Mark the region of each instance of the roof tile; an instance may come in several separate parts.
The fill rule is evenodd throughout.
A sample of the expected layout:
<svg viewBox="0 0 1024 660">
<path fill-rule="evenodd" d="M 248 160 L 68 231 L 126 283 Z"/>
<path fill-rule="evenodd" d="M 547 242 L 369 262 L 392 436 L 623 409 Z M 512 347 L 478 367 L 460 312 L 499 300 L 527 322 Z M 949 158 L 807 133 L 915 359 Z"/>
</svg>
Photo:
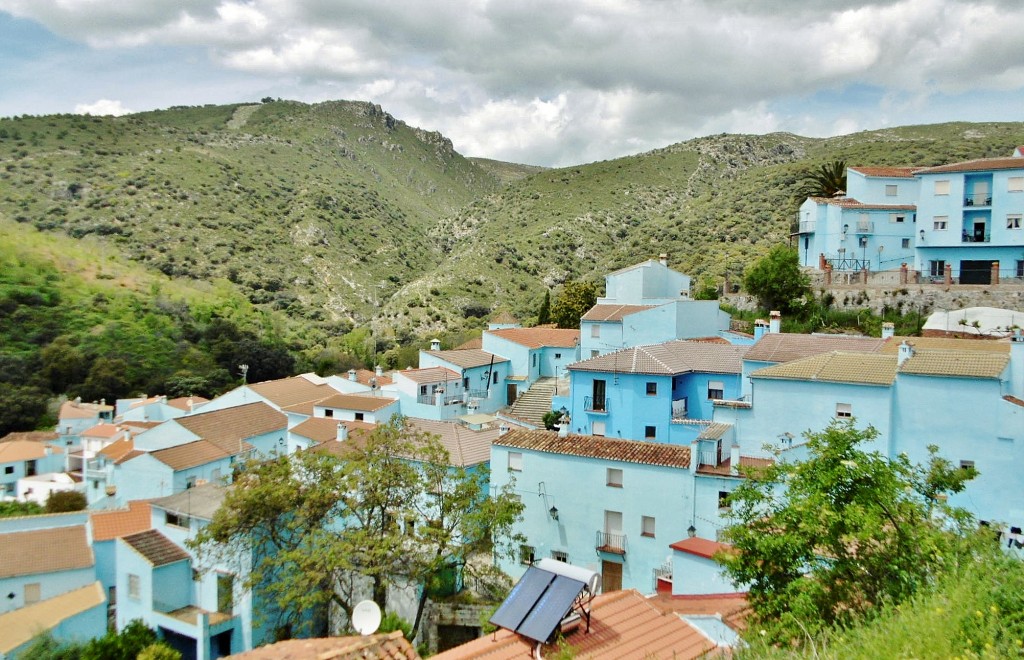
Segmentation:
<svg viewBox="0 0 1024 660">
<path fill-rule="evenodd" d="M 369 396 L 349 394 L 335 394 L 314 404 L 319 407 L 371 412 L 379 410 L 395 403 L 397 399 L 375 396 Z"/>
<path fill-rule="evenodd" d="M 94 557 L 87 538 L 85 525 L 70 526 L 0 534 L 0 579 L 24 575 L 29 575 L 87 568 L 94 566 Z"/>
<path fill-rule="evenodd" d="M 914 175 L 994 170 L 1024 169 L 1024 161 L 1019 157 L 978 159 L 932 167 L 914 169 Z"/>
<path fill-rule="evenodd" d="M 431 351 L 423 351 L 427 354 L 436 357 L 461 368 L 471 368 L 485 366 L 509 361 L 508 359 L 479 349 L 453 349 L 455 350 Z"/>
<path fill-rule="evenodd" d="M 579 344 L 580 334 L 578 329 L 563 329 L 543 327 L 534 327 L 532 328 L 514 328 L 485 331 L 485 334 L 496 336 L 506 340 L 529 348 L 558 347 L 572 348 Z"/>
<path fill-rule="evenodd" d="M 151 528 L 151 509 L 149 503 L 145 501 L 129 501 L 127 509 L 108 511 L 98 511 L 90 514 L 93 530 L 93 541 L 105 541 L 147 530 Z"/>
<path fill-rule="evenodd" d="M 279 431 L 283 433 L 287 426 L 287 416 L 262 402 L 248 404 L 209 412 L 203 412 L 178 418 L 174 421 L 199 437 L 216 445 L 226 452 L 238 453 L 240 444 L 245 440 L 258 435 Z M 322 391 L 321 399 L 336 391 L 331 388 Z"/>
<path fill-rule="evenodd" d="M 885 341 L 879 338 L 843 336 L 839 335 L 809 335 L 786 333 L 770 333 L 765 335 L 750 348 L 744 357 L 745 361 L 775 362 L 780 363 L 833 351 L 864 352 L 878 352 L 885 346 Z"/>
<path fill-rule="evenodd" d="M 906 374 L 957 377 L 999 379 L 1009 362 L 1009 355 L 975 351 L 963 351 L 924 350 L 916 352 L 899 367 L 899 373 Z"/>
<path fill-rule="evenodd" d="M 708 373 L 741 373 L 743 355 L 750 349 L 746 346 L 681 340 L 676 340 L 661 344 L 633 347 L 578 362 L 566 367 L 572 371 L 590 371 L 666 375 L 697 372 Z"/>
<path fill-rule="evenodd" d="M 498 437 L 493 443 L 495 445 L 551 453 L 571 455 L 590 458 L 681 468 L 688 468 L 690 463 L 690 448 L 676 445 L 571 434 L 564 437 L 553 431 L 517 429 Z"/>
<path fill-rule="evenodd" d="M 869 353 L 846 353 L 836 351 L 791 361 L 757 370 L 750 374 L 750 378 L 769 378 L 835 382 L 875 385 L 891 385 L 895 379 L 897 368 L 897 357 L 890 355 L 881 355 Z"/>
<path fill-rule="evenodd" d="M 184 560 L 190 559 L 189 554 L 157 530 L 153 529 L 122 537 L 122 540 L 130 546 L 148 561 L 153 567 L 158 567 Z"/>
<path fill-rule="evenodd" d="M 603 322 L 621 322 L 624 317 L 637 312 L 648 310 L 655 306 L 649 305 L 628 305 L 606 304 L 597 304 L 588 311 L 581 319 L 582 321 Z"/>
</svg>

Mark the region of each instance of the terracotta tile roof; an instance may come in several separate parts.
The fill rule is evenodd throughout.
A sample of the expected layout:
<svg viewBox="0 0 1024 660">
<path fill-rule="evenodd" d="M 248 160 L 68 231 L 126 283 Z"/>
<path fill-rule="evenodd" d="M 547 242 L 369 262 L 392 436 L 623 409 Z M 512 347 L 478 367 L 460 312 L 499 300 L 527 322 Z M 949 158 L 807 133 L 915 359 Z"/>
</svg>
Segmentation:
<svg viewBox="0 0 1024 660">
<path fill-rule="evenodd" d="M 420 369 L 406 369 L 395 373 L 397 379 L 398 374 L 417 383 L 436 383 L 448 381 L 458 381 L 462 379 L 459 373 L 443 367 L 431 367 Z"/>
<path fill-rule="evenodd" d="M 588 371 L 667 375 L 698 372 L 703 373 L 741 373 L 743 356 L 750 350 L 748 346 L 676 340 L 660 344 L 628 348 L 578 362 L 566 367 L 572 371 Z"/>
<path fill-rule="evenodd" d="M 44 443 L 22 440 L 17 440 L 0 443 L 0 463 L 8 463 L 39 459 L 48 455 L 48 452 L 62 455 L 63 451 L 61 447 L 52 447 Z"/>
<path fill-rule="evenodd" d="M 128 461 L 147 453 L 141 450 L 133 449 L 128 452 L 119 458 L 114 460 L 114 465 L 120 465 Z"/>
<path fill-rule="evenodd" d="M 871 166 L 867 167 L 859 166 L 856 167 L 848 167 L 848 170 L 852 170 L 869 177 L 902 178 L 906 178 L 910 179 L 914 178 L 915 167 L 899 167 Z"/>
<path fill-rule="evenodd" d="M 564 329 L 539 327 L 531 328 L 515 328 L 484 331 L 486 333 L 529 348 L 554 347 L 562 347 L 571 348 L 579 345 L 579 330 L 573 329 Z"/>
<path fill-rule="evenodd" d="M 115 407 L 104 404 L 67 401 L 61 405 L 58 416 L 59 419 L 86 419 L 98 417 L 101 412 L 112 412 Z"/>
<path fill-rule="evenodd" d="M 41 443 L 42 442 L 50 442 L 61 438 L 59 433 L 47 431 L 30 431 L 26 432 L 12 432 L 0 438 L 0 443 L 18 441 L 25 441 Z"/>
<path fill-rule="evenodd" d="M 461 368 L 469 368 L 487 366 L 492 363 L 497 364 L 510 361 L 508 359 L 479 349 L 455 349 L 457 350 L 433 351 L 423 351 L 427 354 L 437 357 Z"/>
<path fill-rule="evenodd" d="M 103 438 L 111 438 L 123 433 L 123 430 L 117 425 L 106 423 L 100 423 L 82 432 L 80 435 L 85 436 Z"/>
<path fill-rule="evenodd" d="M 156 427 L 163 423 L 163 421 L 145 421 L 129 420 L 120 422 L 121 427 L 133 431 L 137 434 Z"/>
<path fill-rule="evenodd" d="M 712 559 L 716 553 L 733 549 L 731 545 L 697 537 L 689 538 L 670 544 L 669 548 L 705 558 Z"/>
<path fill-rule="evenodd" d="M 161 402 L 164 398 L 161 396 L 155 396 L 143 399 L 134 402 L 128 407 L 131 409 L 142 407 L 155 403 Z"/>
<path fill-rule="evenodd" d="M 1016 169 L 1024 169 L 1024 161 L 1019 157 L 977 159 L 933 167 L 914 169 L 915 175 L 948 173 L 976 171 Z"/>
<path fill-rule="evenodd" d="M 190 559 L 190 555 L 180 547 L 158 531 L 154 529 L 125 536 L 121 539 L 135 550 L 153 566 L 158 567 L 184 560 Z"/>
<path fill-rule="evenodd" d="M 214 443 L 204 440 L 199 440 L 168 448 L 149 452 L 152 457 L 174 470 L 183 470 L 231 457 L 253 449 L 251 445 L 243 442 L 236 452 L 226 451 Z"/>
<path fill-rule="evenodd" d="M 202 405 L 209 402 L 209 400 L 201 396 L 192 396 L 190 397 L 178 397 L 173 399 L 169 399 L 166 403 L 170 406 L 187 412 Z"/>
<path fill-rule="evenodd" d="M 723 423 L 712 423 L 700 432 L 696 439 L 701 439 L 716 440 L 722 438 L 729 430 L 733 428 L 733 424 Z"/>
<path fill-rule="evenodd" d="M 227 657 L 242 660 L 363 660 L 371 658 L 379 660 L 419 660 L 420 657 L 412 646 L 404 637 L 401 631 L 365 636 L 354 636 L 312 639 L 296 639 L 278 642 Z"/>
<path fill-rule="evenodd" d="M 377 411 L 395 403 L 397 399 L 375 396 L 369 396 L 349 394 L 335 394 L 316 403 L 315 405 L 321 407 L 369 412 Z"/>
<path fill-rule="evenodd" d="M 216 445 L 226 452 L 238 453 L 240 442 L 257 435 L 279 431 L 283 434 L 287 427 L 287 416 L 263 402 L 255 403 L 181 417 L 173 421 L 199 437 Z M 336 391 L 328 387 L 324 392 L 324 396 L 331 394 Z"/>
<path fill-rule="evenodd" d="M 720 617 L 724 623 L 734 630 L 741 632 L 747 628 L 747 618 L 752 614 L 745 593 L 684 596 L 683 595 L 658 594 L 649 599 L 653 606 L 664 612 L 682 616 L 701 616 L 716 615 Z"/>
<path fill-rule="evenodd" d="M 995 379 L 999 378 L 1009 363 L 1010 355 L 976 351 L 965 351 L 924 350 L 916 352 L 899 367 L 899 373 L 904 374 Z"/>
<path fill-rule="evenodd" d="M 290 429 L 290 433 L 303 437 L 318 443 L 337 439 L 337 426 L 342 425 L 347 427 L 350 434 L 355 432 L 364 433 L 372 430 L 376 425 L 371 423 L 356 421 L 342 421 L 335 418 L 311 417 Z"/>
<path fill-rule="evenodd" d="M 584 624 L 565 635 L 565 642 L 575 650 L 577 658 L 617 660 L 639 660 L 651 658 L 671 658 L 682 660 L 702 657 L 716 649 L 716 644 L 691 625 L 676 615 L 662 612 L 634 589 L 600 594 L 592 603 L 590 631 Z M 474 658 L 486 658 L 490 660 L 527 659 L 532 657 L 534 641 L 500 628 L 498 631 L 432 657 L 438 660 L 462 660 Z M 546 656 L 556 652 L 556 646 L 545 646 L 541 653 Z"/>
<path fill-rule="evenodd" d="M 149 505 L 165 510 L 189 516 L 210 520 L 221 505 L 228 491 L 228 487 L 212 482 L 196 486 L 176 494 L 151 500 Z"/>
<path fill-rule="evenodd" d="M 97 454 L 115 462 L 121 459 L 134 450 L 134 442 L 132 439 L 122 438 L 99 450 Z"/>
<path fill-rule="evenodd" d="M 698 468 L 698 475 L 731 476 L 731 458 L 727 458 L 716 466 L 708 465 L 700 465 Z M 740 468 L 763 468 L 768 467 L 773 464 L 773 460 L 765 458 L 746 456 L 740 456 Z M 742 469 L 738 476 L 743 477 Z"/>
<path fill-rule="evenodd" d="M 101 605 L 107 602 L 101 582 L 97 581 L 86 586 L 0 615 L 0 655 L 7 654 L 29 642 L 43 630 L 51 630 L 67 619 Z"/>
<path fill-rule="evenodd" d="M 482 348 L 482 337 L 477 337 L 467 341 L 459 346 L 455 347 L 455 350 L 480 349 Z"/>
<path fill-rule="evenodd" d="M 383 373 L 377 376 L 376 372 L 366 369 L 358 369 L 356 372 L 356 376 L 357 382 L 368 386 L 371 384 L 371 380 L 374 380 L 378 386 L 388 385 L 393 383 L 393 379 L 388 375 Z"/>
<path fill-rule="evenodd" d="M 847 353 L 835 351 L 759 369 L 750 374 L 750 378 L 763 378 L 837 382 L 876 385 L 891 385 L 895 380 L 897 368 L 897 356 L 866 353 Z"/>
<path fill-rule="evenodd" d="M 581 321 L 608 322 L 621 322 L 624 317 L 637 312 L 653 308 L 655 306 L 649 305 L 627 305 L 605 304 L 597 304 L 581 317 Z"/>
<path fill-rule="evenodd" d="M 0 534 L 0 579 L 20 576 L 80 569 L 92 567 L 95 562 L 84 525 L 70 526 Z"/>
<path fill-rule="evenodd" d="M 97 511 L 90 514 L 92 525 L 94 541 L 105 541 L 151 529 L 151 509 L 148 501 L 130 501 L 127 509 L 108 511 Z"/>
<path fill-rule="evenodd" d="M 943 350 L 966 351 L 982 351 L 1007 354 L 1011 351 L 1009 342 L 978 339 L 965 339 L 945 337 L 909 337 L 897 336 L 886 340 L 882 347 L 878 352 L 884 354 L 898 355 L 899 346 L 904 340 L 917 350 Z"/>
<path fill-rule="evenodd" d="M 682 468 L 688 468 L 690 463 L 690 450 L 688 446 L 684 446 L 571 434 L 562 438 L 555 431 L 515 429 L 496 439 L 493 444 L 498 446 L 616 461 Z"/>
<path fill-rule="evenodd" d="M 756 361 L 780 363 L 833 351 L 862 352 L 879 352 L 886 342 L 879 338 L 842 336 L 838 335 L 814 335 L 783 333 L 770 333 L 765 335 L 750 348 L 744 357 L 744 361 Z"/>
<path fill-rule="evenodd" d="M 660 260 L 652 258 L 640 263 L 629 266 L 627 266 L 611 272 L 605 277 L 612 275 L 617 275 L 637 269 L 659 266 L 661 265 Z"/>
<path fill-rule="evenodd" d="M 865 203 L 850 197 L 833 198 L 815 197 L 811 198 L 815 203 L 843 208 L 869 210 L 914 211 L 917 207 L 913 204 L 891 204 Z"/>
<path fill-rule="evenodd" d="M 492 428 L 480 430 L 473 430 L 459 423 L 428 420 L 416 418 L 406 418 L 406 424 L 416 430 L 438 436 L 449 454 L 450 464 L 454 466 L 467 467 L 481 464 L 489 461 L 491 445 L 501 431 L 497 428 Z"/>
<path fill-rule="evenodd" d="M 337 392 L 326 383 L 314 383 L 309 378 L 302 376 L 288 378 L 263 382 L 249 385 L 249 388 L 273 403 L 279 407 L 293 406 L 304 402 L 320 400 Z"/>
</svg>

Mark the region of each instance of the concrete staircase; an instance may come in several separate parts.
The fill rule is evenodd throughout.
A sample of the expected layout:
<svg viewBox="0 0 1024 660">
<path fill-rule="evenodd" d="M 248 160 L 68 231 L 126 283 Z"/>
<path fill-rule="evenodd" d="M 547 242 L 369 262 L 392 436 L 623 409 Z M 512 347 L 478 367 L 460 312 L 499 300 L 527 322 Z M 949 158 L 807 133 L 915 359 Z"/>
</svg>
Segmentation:
<svg viewBox="0 0 1024 660">
<path fill-rule="evenodd" d="M 543 415 L 550 411 L 555 390 L 555 378 L 542 378 L 537 381 L 524 393 L 520 396 L 512 406 L 504 411 L 507 416 L 524 422 L 539 429 L 544 429 Z"/>
</svg>

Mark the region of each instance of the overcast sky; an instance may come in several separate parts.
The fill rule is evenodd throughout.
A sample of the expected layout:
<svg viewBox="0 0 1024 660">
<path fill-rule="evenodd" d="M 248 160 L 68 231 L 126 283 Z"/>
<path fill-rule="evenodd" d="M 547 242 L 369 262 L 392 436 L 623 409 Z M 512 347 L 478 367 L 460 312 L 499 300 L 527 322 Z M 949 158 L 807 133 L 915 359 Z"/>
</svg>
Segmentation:
<svg viewBox="0 0 1024 660">
<path fill-rule="evenodd" d="M 1018 121 L 1024 119 L 1024 5 L 1021 0 L 645 0 L 0 0 L 0 116 L 70 112 L 113 114 L 183 105 L 253 101 L 268 96 L 312 102 L 331 99 L 370 100 L 409 124 L 444 133 L 464 155 L 551 166 L 575 164 L 626 155 L 708 134 L 788 131 L 809 136 L 827 136 L 890 126 L 948 121 Z"/>
</svg>

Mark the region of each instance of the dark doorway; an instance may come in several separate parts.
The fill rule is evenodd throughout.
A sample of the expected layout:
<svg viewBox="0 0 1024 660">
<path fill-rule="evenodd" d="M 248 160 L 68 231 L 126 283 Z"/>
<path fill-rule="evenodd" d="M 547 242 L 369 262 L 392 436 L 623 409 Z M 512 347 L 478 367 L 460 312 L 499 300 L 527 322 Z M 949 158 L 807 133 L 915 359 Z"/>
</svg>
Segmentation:
<svg viewBox="0 0 1024 660">
<path fill-rule="evenodd" d="M 232 631 L 228 630 L 213 636 L 210 640 L 211 648 L 211 658 L 218 658 L 231 655 L 232 651 L 231 647 Z"/>
<path fill-rule="evenodd" d="M 621 590 L 622 582 L 622 564 L 605 560 L 602 563 L 602 592 L 605 593 Z"/>
<path fill-rule="evenodd" d="M 964 260 L 960 262 L 960 273 L 959 284 L 991 284 L 991 277 L 992 261 L 984 260 Z"/>
<path fill-rule="evenodd" d="M 159 632 L 166 643 L 181 654 L 182 660 L 196 660 L 197 656 L 197 649 L 196 640 L 180 633 L 160 627 Z"/>
<path fill-rule="evenodd" d="M 446 650 L 451 649 L 478 638 L 481 634 L 481 628 L 469 626 L 449 625 L 437 625 L 438 643 L 438 652 L 442 652 Z"/>
<path fill-rule="evenodd" d="M 517 398 L 517 389 L 516 385 L 512 384 L 507 384 L 507 401 L 506 405 L 510 406 L 514 404 Z"/>
</svg>

